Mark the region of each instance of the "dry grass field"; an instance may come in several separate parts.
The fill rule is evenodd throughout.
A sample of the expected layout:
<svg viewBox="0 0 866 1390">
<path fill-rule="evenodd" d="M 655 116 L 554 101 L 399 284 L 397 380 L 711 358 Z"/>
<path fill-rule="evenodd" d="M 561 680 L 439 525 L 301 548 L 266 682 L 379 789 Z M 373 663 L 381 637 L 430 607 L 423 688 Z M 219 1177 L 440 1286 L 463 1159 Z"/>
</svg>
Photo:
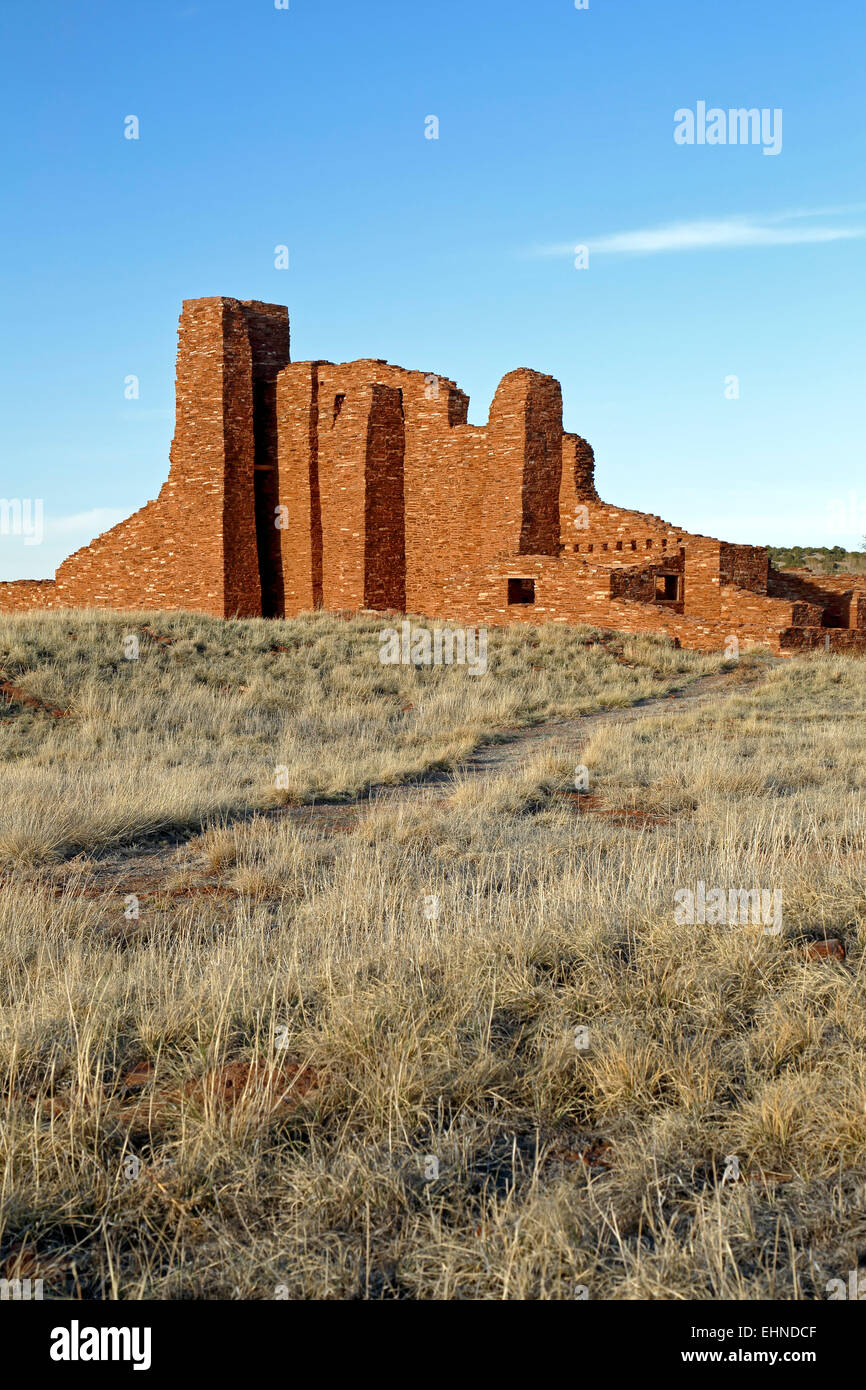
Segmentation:
<svg viewBox="0 0 866 1390">
<path fill-rule="evenodd" d="M 866 665 L 825 655 L 780 662 L 755 652 L 734 663 L 672 649 L 667 640 L 528 626 L 491 632 L 488 672 L 380 665 L 377 617 L 225 623 L 184 615 L 62 614 L 0 621 L 0 1107 L 0 1276 L 42 1278 L 46 1299 L 827 1299 L 828 1284 L 866 1263 Z M 698 886 L 782 895 L 781 930 L 749 921 L 683 921 L 676 895 Z"/>
</svg>

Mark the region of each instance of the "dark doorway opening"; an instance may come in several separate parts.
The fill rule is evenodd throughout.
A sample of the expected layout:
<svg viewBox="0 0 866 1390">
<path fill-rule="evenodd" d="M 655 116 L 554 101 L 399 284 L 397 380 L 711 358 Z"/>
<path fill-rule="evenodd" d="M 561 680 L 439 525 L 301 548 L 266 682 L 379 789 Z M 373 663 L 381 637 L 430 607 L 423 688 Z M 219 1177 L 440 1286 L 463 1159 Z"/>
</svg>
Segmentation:
<svg viewBox="0 0 866 1390">
<path fill-rule="evenodd" d="M 656 579 L 656 592 L 655 596 L 657 602 L 677 602 L 680 597 L 680 576 L 676 574 L 657 574 Z"/>
</svg>

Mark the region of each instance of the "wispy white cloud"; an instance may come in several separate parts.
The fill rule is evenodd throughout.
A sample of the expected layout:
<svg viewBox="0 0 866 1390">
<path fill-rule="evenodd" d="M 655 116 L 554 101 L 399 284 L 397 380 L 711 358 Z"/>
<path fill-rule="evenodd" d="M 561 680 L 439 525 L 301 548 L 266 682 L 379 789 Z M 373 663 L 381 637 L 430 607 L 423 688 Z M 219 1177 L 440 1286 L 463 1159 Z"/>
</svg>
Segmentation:
<svg viewBox="0 0 866 1390">
<path fill-rule="evenodd" d="M 533 248 L 529 254 L 535 257 L 555 257 L 574 254 L 576 245 L 587 245 L 591 255 L 650 255 L 688 251 L 757 248 L 827 243 L 866 237 L 866 226 L 856 222 L 843 225 L 827 225 L 816 220 L 862 211 L 862 206 L 850 208 L 802 209 L 769 215 L 743 214 L 711 219 L 698 219 L 592 237 L 576 237 L 573 242 Z M 811 220 L 813 225 L 803 225 Z"/>
</svg>

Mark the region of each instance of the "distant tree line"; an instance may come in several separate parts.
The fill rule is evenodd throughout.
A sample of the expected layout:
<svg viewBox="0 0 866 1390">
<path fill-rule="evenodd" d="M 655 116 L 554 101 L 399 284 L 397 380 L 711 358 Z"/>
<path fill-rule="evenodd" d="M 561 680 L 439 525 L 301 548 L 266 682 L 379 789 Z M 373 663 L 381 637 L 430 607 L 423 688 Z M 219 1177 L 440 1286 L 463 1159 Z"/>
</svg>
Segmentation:
<svg viewBox="0 0 866 1390">
<path fill-rule="evenodd" d="M 841 546 L 826 547 L 808 546 L 768 547 L 771 563 L 776 570 L 808 570 L 814 573 L 831 574 L 839 572 L 854 573 L 866 573 L 866 538 L 864 536 L 860 552 L 850 551 Z"/>
</svg>

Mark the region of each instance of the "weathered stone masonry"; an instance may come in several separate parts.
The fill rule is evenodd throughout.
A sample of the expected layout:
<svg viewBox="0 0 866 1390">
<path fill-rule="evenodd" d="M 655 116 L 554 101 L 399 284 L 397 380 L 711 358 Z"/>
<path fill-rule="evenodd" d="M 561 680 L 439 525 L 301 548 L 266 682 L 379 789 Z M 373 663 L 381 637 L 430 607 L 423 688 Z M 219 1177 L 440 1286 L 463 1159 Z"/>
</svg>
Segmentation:
<svg viewBox="0 0 866 1390">
<path fill-rule="evenodd" d="M 467 424 L 468 399 L 451 380 L 370 359 L 343 364 L 290 361 L 288 310 L 254 301 L 213 298 L 186 301 L 180 318 L 176 426 L 169 475 L 157 499 L 64 561 L 53 580 L 0 584 L 0 611 L 52 608 L 183 609 L 223 616 L 288 616 L 312 609 L 403 611 L 473 625 L 525 621 L 584 622 L 631 631 L 665 632 L 691 648 L 720 649 L 731 639 L 766 642 L 778 653 L 808 648 L 866 651 L 866 584 L 851 575 L 824 580 L 771 570 L 766 549 L 729 543 L 677 529 L 660 518 L 607 505 L 596 492 L 593 451 L 583 438 L 563 431 L 561 388 L 553 378 L 524 368 L 510 373 L 501 381 L 484 428 Z"/>
</svg>

